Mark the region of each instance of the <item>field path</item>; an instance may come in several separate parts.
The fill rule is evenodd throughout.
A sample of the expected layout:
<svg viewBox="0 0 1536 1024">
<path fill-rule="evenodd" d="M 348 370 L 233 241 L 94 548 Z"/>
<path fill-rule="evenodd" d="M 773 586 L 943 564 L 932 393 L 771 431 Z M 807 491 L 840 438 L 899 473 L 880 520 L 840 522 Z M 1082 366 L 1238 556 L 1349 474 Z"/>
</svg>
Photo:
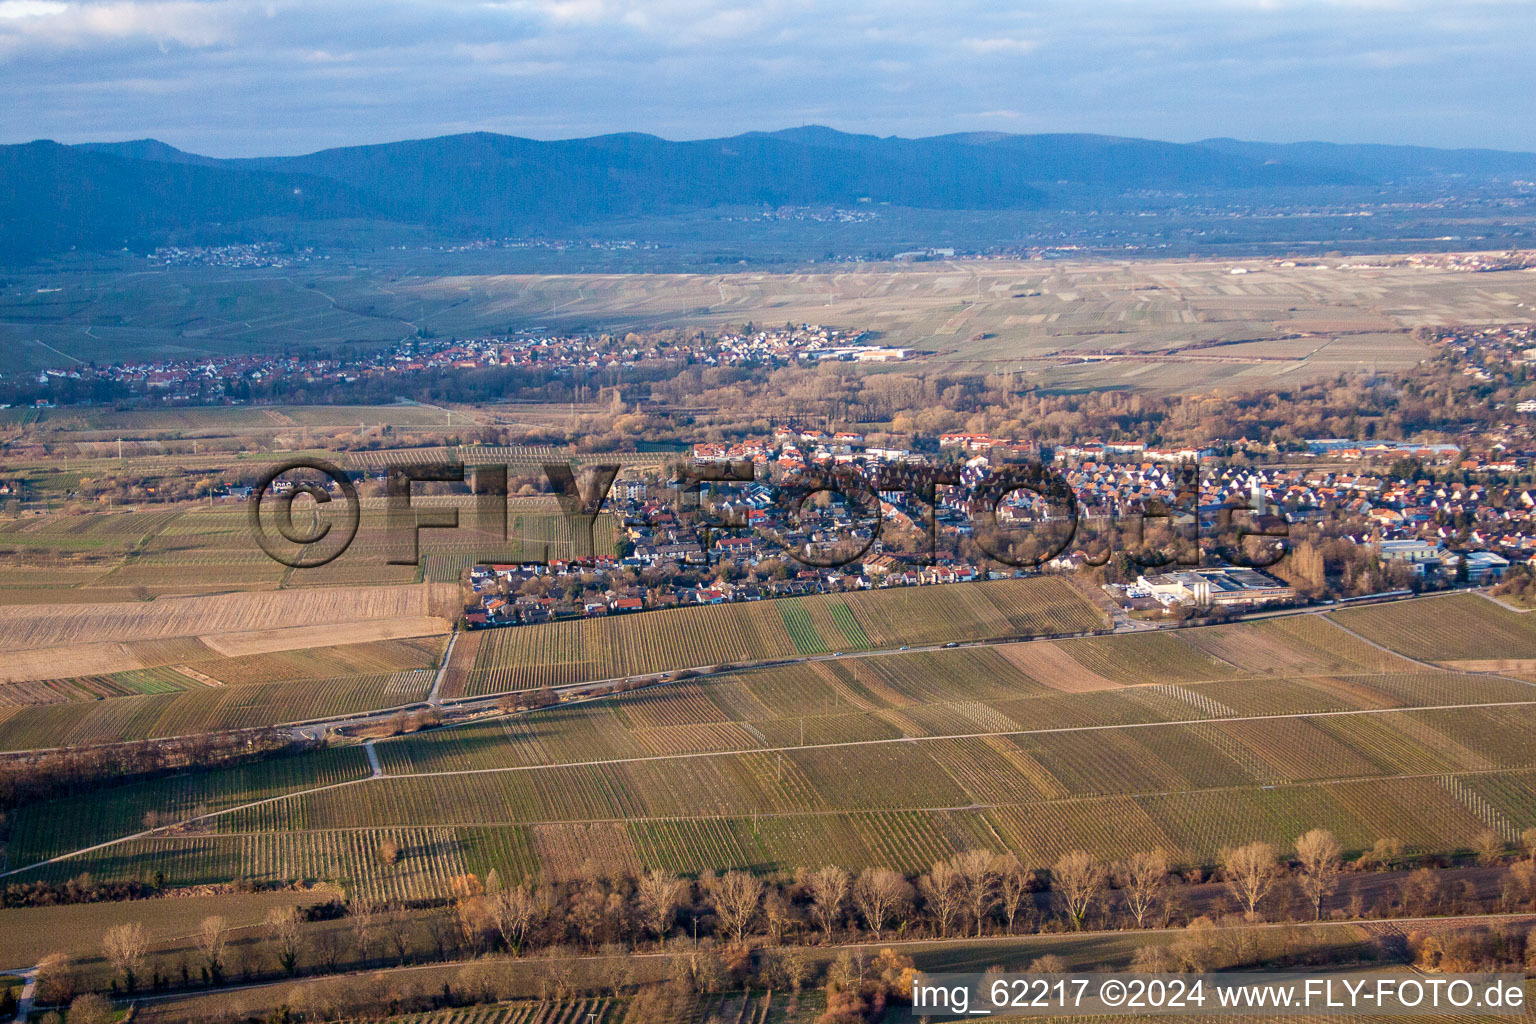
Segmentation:
<svg viewBox="0 0 1536 1024">
<path fill-rule="evenodd" d="M 13 1020 L 17 1022 L 24 1022 L 29 1021 L 34 1003 L 37 974 L 37 967 L 32 967 L 18 973 L 22 976 L 24 983 L 19 996 L 17 1013 Z"/>
<path fill-rule="evenodd" d="M 373 740 L 369 740 L 364 743 L 364 750 L 372 770 L 371 778 L 380 778 L 384 777 L 385 773 L 376 751 Z"/>
<path fill-rule="evenodd" d="M 833 948 L 839 950 L 879 950 L 889 947 L 943 950 L 977 945 L 1000 946 L 1015 944 L 1024 949 L 1061 941 L 1064 937 L 1086 942 L 1101 939 L 1124 939 L 1128 933 L 1124 930 L 1086 929 L 1066 935 L 1040 932 L 1012 935 L 961 936 L 946 938 L 885 938 L 879 941 L 840 943 Z M 1344 929 L 1393 927 L 1399 930 L 1422 926 L 1444 927 L 1465 923 L 1482 925 L 1491 922 L 1525 924 L 1536 920 L 1529 911 L 1493 914 L 1395 918 L 1379 921 L 1350 919 L 1294 922 L 1263 922 L 1244 925 L 1253 930 L 1297 929 L 1308 932 Z M 475 960 L 440 960 L 381 969 L 373 968 L 314 976 L 328 980 L 351 978 L 366 979 L 370 985 L 388 977 L 484 962 Z M 294 980 L 288 978 L 234 985 L 214 990 L 137 995 L 132 1004 L 160 1003 L 182 999 L 195 1000 L 198 996 L 268 989 L 294 985 Z M 628 950 L 618 955 L 574 952 L 566 958 L 569 963 L 594 963 L 621 957 L 625 960 L 682 957 L 688 953 Z M 1177 929 L 1148 929 L 1147 939 L 1167 938 Z M 762 948 L 805 950 L 827 947 L 771 946 Z M 430 1014 L 417 1019 L 454 1019 Z M 473 1012 L 475 1006 L 457 1012 Z"/>
<path fill-rule="evenodd" d="M 428 704 L 434 707 L 440 707 L 442 703 L 440 693 L 450 668 L 451 660 L 455 645 L 459 635 L 456 629 L 451 634 L 428 697 Z"/>
</svg>

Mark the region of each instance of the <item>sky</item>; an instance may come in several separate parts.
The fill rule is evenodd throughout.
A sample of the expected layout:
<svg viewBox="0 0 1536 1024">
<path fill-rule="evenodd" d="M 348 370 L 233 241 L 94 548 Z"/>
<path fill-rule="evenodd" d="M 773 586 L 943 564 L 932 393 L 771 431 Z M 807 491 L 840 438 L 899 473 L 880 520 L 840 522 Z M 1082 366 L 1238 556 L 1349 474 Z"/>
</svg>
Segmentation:
<svg viewBox="0 0 1536 1024">
<path fill-rule="evenodd" d="M 549 139 L 638 130 L 680 140 L 821 123 L 846 131 L 913 136 L 959 131 L 1090 132 L 1185 141 L 1217 136 L 1274 141 L 1358 141 L 1536 150 L 1536 98 L 1531 55 L 1536 46 L 1536 0 L 937 0 L 444 0 L 434 3 L 405 0 L 0 0 L 0 142 L 113 140 L 149 137 L 215 156 L 283 155 L 336 146 L 482 130 Z"/>
</svg>

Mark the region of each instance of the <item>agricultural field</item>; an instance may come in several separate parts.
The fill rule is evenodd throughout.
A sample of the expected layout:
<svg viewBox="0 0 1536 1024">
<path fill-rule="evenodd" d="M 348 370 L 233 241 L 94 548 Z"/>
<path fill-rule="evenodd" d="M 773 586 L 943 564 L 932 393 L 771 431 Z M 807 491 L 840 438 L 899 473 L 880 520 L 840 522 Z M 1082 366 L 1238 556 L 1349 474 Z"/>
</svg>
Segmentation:
<svg viewBox="0 0 1536 1024">
<path fill-rule="evenodd" d="M 214 771 L 188 772 L 168 778 L 136 782 L 77 797 L 65 797 L 24 806 L 13 815 L 5 857 L 7 870 L 74 850 L 104 836 L 134 834 L 145 828 L 145 815 L 151 812 L 168 820 L 177 820 L 305 788 L 334 785 L 367 777 L 370 773 L 365 753 L 359 746 L 322 749 Z"/>
<path fill-rule="evenodd" d="M 148 941 L 168 952 L 194 950 L 194 933 L 201 918 L 211 914 L 223 915 L 236 935 L 259 928 L 268 910 L 274 907 L 305 906 L 331 898 L 331 891 L 320 889 L 309 892 L 282 891 L 211 896 L 182 896 L 171 899 L 92 903 L 0 910 L 0 964 L 35 964 L 51 951 L 82 959 L 98 960 L 101 953 L 100 938 L 107 928 L 119 923 L 137 921 L 144 927 Z"/>
<path fill-rule="evenodd" d="M 236 656 L 446 633 L 449 622 L 436 617 L 448 595 L 427 586 L 361 586 L 339 591 L 309 590 L 161 598 L 151 602 L 7 606 L 0 609 L 0 680 L 10 682 L 109 673 L 200 661 L 221 655 Z"/>
<path fill-rule="evenodd" d="M 345 337 L 353 343 L 392 342 L 425 322 L 441 335 L 475 336 L 505 329 L 510 318 L 531 317 L 554 330 L 615 324 L 633 330 L 789 320 L 861 326 L 879 332 L 891 344 L 934 349 L 937 359 L 970 369 L 1020 368 L 1046 386 L 1121 386 L 1149 390 L 1258 387 L 1271 380 L 1315 380 L 1372 364 L 1384 370 L 1413 364 L 1424 352 L 1408 332 L 1423 323 L 1516 321 L 1532 296 L 1522 280 L 1506 274 L 1496 294 L 1470 275 L 1413 267 L 1358 268 L 1276 267 L 1269 261 L 1247 261 L 1245 277 L 1231 276 L 1232 261 L 1067 262 L 949 261 L 903 266 L 897 274 L 885 266 L 840 267 L 833 273 L 633 274 L 504 274 L 467 259 L 462 266 L 399 278 L 384 268 L 340 275 L 317 269 L 226 278 L 189 269 L 123 279 L 111 273 L 62 275 L 53 321 L 26 312 L 27 333 L 1 346 L 5 372 L 36 368 L 54 356 L 34 340 L 83 360 L 151 356 L 168 346 L 184 351 L 190 327 L 209 352 L 287 350 Z M 378 417 L 414 416 L 427 423 L 438 409 L 388 407 Z M 341 424 L 374 423 L 368 409 L 331 416 Z M 106 411 L 89 413 L 93 426 L 114 429 L 123 423 Z M 224 419 L 253 418 L 266 410 L 235 410 Z M 205 425 L 190 413 L 184 430 Z"/>
<path fill-rule="evenodd" d="M 469 696 L 673 670 L 819 653 L 990 638 L 1089 631 L 1104 628 L 1103 616 L 1068 584 L 1043 578 L 805 597 L 646 612 L 631 615 L 508 628 L 486 633 L 478 644 L 474 664 L 450 696 Z"/>
<path fill-rule="evenodd" d="M 968 648 L 884 653 L 727 671 L 612 696 L 374 742 L 383 777 L 370 779 L 361 750 L 342 747 L 296 760 L 273 778 L 222 772 L 153 781 L 31 808 L 16 822 L 8 862 L 12 869 L 103 842 L 111 845 L 21 873 L 60 881 L 85 870 L 103 879 L 154 869 L 181 886 L 245 877 L 266 881 L 331 881 L 357 891 L 398 898 L 441 895 L 454 874 L 495 869 L 505 877 L 571 877 L 593 866 L 615 871 L 662 865 L 688 873 L 736 866 L 788 870 L 814 859 L 913 870 L 969 846 L 1011 850 L 1038 864 L 1078 846 L 1107 857 L 1160 845 L 1202 862 L 1234 842 L 1261 838 L 1283 846 L 1309 827 L 1329 827 L 1353 850 L 1390 835 L 1422 853 L 1464 850 L 1485 829 L 1511 839 L 1536 823 L 1536 685 L 1514 677 L 1432 668 L 1380 650 L 1318 614 L 1306 614 L 1235 625 Z M 195 833 L 165 832 L 113 843 L 138 831 L 147 809 L 182 814 L 197 805 L 220 811 Z M 1041 614 L 1038 581 L 1008 581 L 1009 592 L 989 602 L 999 621 Z M 784 614 L 767 603 L 699 609 L 709 614 L 742 609 L 777 627 L 784 658 L 798 652 Z M 538 626 L 466 636 L 461 654 L 479 665 L 496 636 L 537 635 Z M 867 633 L 891 629 L 855 599 L 840 599 Z M 202 697 L 206 690 L 106 699 L 101 706 Z M 405 851 L 398 863 L 385 863 L 377 851 L 387 840 Z M 670 613 L 648 613 L 586 625 L 665 620 Z M 989 584 L 926 589 L 929 593 L 1001 590 Z M 834 620 L 800 604 L 813 628 Z M 30 834 L 40 820 L 49 820 L 46 839 Z"/>
<path fill-rule="evenodd" d="M 1456 594 L 1436 598 L 1341 610 L 1330 613 L 1336 621 L 1365 638 L 1418 660 L 1449 664 L 1486 662 L 1493 660 L 1519 660 L 1536 662 L 1536 615 L 1513 611 L 1498 603 L 1473 594 Z"/>
<path fill-rule="evenodd" d="M 151 694 L 96 701 L 83 707 L 77 702 L 0 709 L 0 750 L 22 750 L 182 736 L 304 721 L 412 704 L 424 700 L 431 689 L 433 671 L 417 671 L 232 686 L 200 686 L 178 693 Z"/>
</svg>

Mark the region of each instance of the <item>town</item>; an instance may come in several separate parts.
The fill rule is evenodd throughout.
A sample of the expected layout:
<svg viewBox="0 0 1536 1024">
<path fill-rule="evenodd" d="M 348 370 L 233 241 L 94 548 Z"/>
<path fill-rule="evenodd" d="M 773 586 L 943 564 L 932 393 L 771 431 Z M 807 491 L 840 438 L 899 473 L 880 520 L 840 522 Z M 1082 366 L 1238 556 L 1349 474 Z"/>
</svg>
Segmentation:
<svg viewBox="0 0 1536 1024">
<path fill-rule="evenodd" d="M 694 480 L 708 467 L 733 467 L 732 481 L 696 484 L 701 499 L 690 507 L 675 479 L 655 470 L 628 470 L 614 483 L 602 512 L 615 522 L 616 548 L 585 559 L 554 559 L 538 564 L 486 564 L 469 569 L 469 627 L 512 625 L 688 605 L 1020 577 L 1040 573 L 1103 572 L 1112 542 L 1139 535 L 1151 508 L 1173 508 L 1170 555 L 1148 544 L 1103 585 L 1124 610 L 1162 614 L 1292 603 L 1301 597 L 1354 596 L 1384 587 L 1426 589 L 1497 582 L 1513 564 L 1536 565 L 1536 487 L 1512 487 L 1500 481 L 1529 467 L 1534 453 L 1499 450 L 1477 458 L 1451 445 L 1313 440 L 1299 459 L 1327 459 L 1331 467 L 1236 465 L 1208 449 L 1158 449 L 1132 442 L 1085 442 L 1053 449 L 976 434 L 947 434 L 924 446 L 899 449 L 865 443 L 861 434 L 785 427 L 760 440 L 693 445 Z M 977 542 L 975 525 L 993 512 L 975 494 L 990 472 L 1045 456 L 1072 489 L 1080 528 L 1054 556 L 1026 565 L 1007 564 Z M 1379 566 L 1375 574 L 1331 584 L 1316 567 L 1284 561 L 1271 572 L 1227 563 L 1212 545 L 1236 514 L 1251 522 L 1254 533 L 1285 536 L 1309 546 L 1335 537 Z M 814 509 L 786 508 L 776 485 L 835 467 L 856 472 L 878 498 L 880 530 L 847 499 Z M 1061 517 L 1023 491 L 1007 494 L 994 510 L 999 528 L 1049 531 Z M 897 467 L 935 470 L 932 505 L 912 490 L 887 489 L 885 471 Z M 834 565 L 800 556 L 806 552 L 837 550 L 839 543 L 850 556 Z M 1454 465 L 1482 482 L 1446 482 L 1433 475 Z M 1383 469 L 1339 470 L 1340 460 L 1392 461 Z"/>
</svg>

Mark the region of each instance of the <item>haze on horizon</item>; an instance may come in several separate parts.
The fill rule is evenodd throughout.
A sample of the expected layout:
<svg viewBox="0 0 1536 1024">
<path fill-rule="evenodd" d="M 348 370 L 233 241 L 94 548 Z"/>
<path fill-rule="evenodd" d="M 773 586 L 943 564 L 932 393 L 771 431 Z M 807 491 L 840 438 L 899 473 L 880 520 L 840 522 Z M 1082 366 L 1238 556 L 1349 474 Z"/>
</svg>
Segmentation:
<svg viewBox="0 0 1536 1024">
<path fill-rule="evenodd" d="M 67 142 L 154 137 L 185 149 L 218 156 L 289 154 L 336 146 L 483 130 L 547 139 L 639 130 L 678 140 L 813 123 L 873 134 L 929 135 L 958 131 L 1089 132 L 1188 141 L 1214 136 L 1536 150 L 1536 91 L 1528 86 L 1528 53 L 1536 37 L 1534 0 L 1182 0 L 1049 0 L 1011 12 L 982 1 L 811 4 L 800 0 L 461 0 L 376 2 L 365 14 L 337 0 L 0 0 L 0 90 L 26 100 L 0 106 L 0 142 L 46 138 Z"/>
</svg>

